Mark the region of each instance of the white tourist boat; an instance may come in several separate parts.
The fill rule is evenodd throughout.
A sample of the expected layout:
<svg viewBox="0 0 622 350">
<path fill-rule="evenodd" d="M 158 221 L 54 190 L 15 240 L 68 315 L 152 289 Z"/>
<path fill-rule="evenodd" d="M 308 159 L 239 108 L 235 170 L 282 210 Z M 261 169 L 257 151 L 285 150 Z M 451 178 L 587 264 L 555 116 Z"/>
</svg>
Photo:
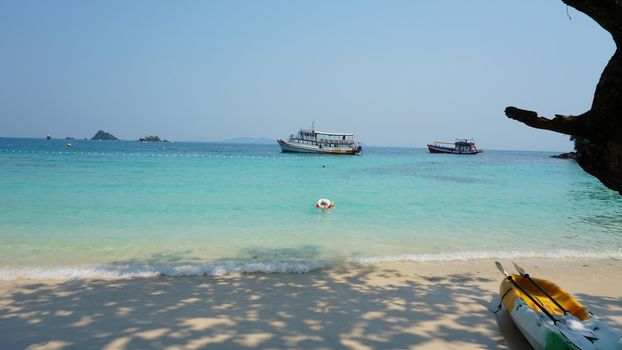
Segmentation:
<svg viewBox="0 0 622 350">
<path fill-rule="evenodd" d="M 290 135 L 289 140 L 278 139 L 277 141 L 283 152 L 308 153 L 337 154 L 345 154 L 354 155 L 362 152 L 362 147 L 355 141 L 352 133 L 346 133 L 326 132 L 318 131 L 312 126 L 311 130 L 301 129 L 296 135 Z"/>
</svg>

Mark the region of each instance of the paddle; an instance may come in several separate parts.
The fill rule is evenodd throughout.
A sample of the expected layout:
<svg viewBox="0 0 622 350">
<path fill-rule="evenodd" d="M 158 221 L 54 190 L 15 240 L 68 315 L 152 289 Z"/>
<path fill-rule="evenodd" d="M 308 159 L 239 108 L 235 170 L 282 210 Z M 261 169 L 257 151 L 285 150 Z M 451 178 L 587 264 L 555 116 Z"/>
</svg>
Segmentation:
<svg viewBox="0 0 622 350">
<path fill-rule="evenodd" d="M 525 278 L 529 280 L 534 286 L 548 297 L 565 315 L 569 315 L 571 313 L 567 310 L 560 304 L 546 291 L 542 288 L 532 279 L 528 273 L 514 262 L 512 262 L 515 268 L 520 275 Z"/>
<path fill-rule="evenodd" d="M 555 325 L 559 320 L 553 317 L 543 305 L 542 305 L 513 279 L 513 278 L 503 267 L 499 261 L 496 261 L 495 264 L 499 271 L 506 276 L 509 281 L 524 294 L 546 315 L 552 320 Z"/>
<path fill-rule="evenodd" d="M 539 290 L 544 294 L 563 312 L 566 317 L 565 320 L 574 331 L 580 332 L 584 336 L 589 339 L 598 339 L 598 336 L 591 330 L 587 328 L 571 313 L 566 309 L 555 299 L 545 290 L 532 279 L 528 273 L 514 262 L 512 262 L 515 268 L 519 274 L 523 277 L 527 279 Z"/>
<path fill-rule="evenodd" d="M 575 346 L 579 349 L 593 349 L 593 344 L 585 337 L 581 336 L 577 336 L 577 333 L 559 320 L 553 317 L 543 305 L 539 303 L 536 299 L 517 283 L 513 278 L 503 267 L 500 262 L 496 261 L 495 264 L 499 271 L 506 276 L 507 279 L 518 289 L 524 294 L 547 316 L 553 321 L 553 325 L 557 327 L 562 335 Z"/>
</svg>

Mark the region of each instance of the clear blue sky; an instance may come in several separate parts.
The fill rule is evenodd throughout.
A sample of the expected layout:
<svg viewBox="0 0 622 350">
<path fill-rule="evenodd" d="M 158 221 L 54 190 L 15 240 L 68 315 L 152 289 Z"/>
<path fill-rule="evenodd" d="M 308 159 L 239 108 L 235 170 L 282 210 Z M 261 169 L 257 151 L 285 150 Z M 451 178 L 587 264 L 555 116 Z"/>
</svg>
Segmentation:
<svg viewBox="0 0 622 350">
<path fill-rule="evenodd" d="M 359 140 L 369 145 L 424 147 L 430 141 L 473 136 L 482 148 L 563 151 L 573 148 L 566 136 L 530 128 L 505 117 L 502 110 L 509 105 L 536 110 L 544 115 L 581 113 L 590 108 L 593 92 L 600 75 L 615 48 L 609 34 L 583 14 L 569 7 L 570 20 L 561 1 L 290 1 L 20 1 L 0 1 L 0 136 L 42 137 L 49 133 L 56 137 L 91 137 L 99 128 L 130 140 L 151 134 L 173 140 L 195 140 L 214 141 L 242 136 L 271 138 L 284 137 L 314 121 L 317 128 L 328 131 L 353 131 Z"/>
</svg>

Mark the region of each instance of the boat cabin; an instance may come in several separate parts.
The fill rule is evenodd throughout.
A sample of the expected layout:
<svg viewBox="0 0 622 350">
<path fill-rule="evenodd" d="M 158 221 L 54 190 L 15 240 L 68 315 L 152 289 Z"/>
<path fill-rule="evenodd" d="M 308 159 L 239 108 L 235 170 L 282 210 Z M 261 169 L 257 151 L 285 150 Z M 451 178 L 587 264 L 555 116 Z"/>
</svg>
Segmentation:
<svg viewBox="0 0 622 350">
<path fill-rule="evenodd" d="M 323 145 L 326 147 L 337 147 L 340 145 L 351 145 L 355 143 L 353 133 L 331 133 L 312 130 L 303 130 L 305 129 L 299 131 L 296 135 L 291 135 L 290 140 L 298 143 Z"/>
</svg>

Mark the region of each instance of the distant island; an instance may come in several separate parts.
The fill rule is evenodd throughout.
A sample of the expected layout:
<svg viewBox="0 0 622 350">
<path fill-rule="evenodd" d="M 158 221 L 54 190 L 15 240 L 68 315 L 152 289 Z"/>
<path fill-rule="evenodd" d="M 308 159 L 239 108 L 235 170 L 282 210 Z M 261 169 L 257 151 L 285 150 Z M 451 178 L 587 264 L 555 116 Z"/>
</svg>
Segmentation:
<svg viewBox="0 0 622 350">
<path fill-rule="evenodd" d="M 276 142 L 274 139 L 263 138 L 241 137 L 237 137 L 239 138 L 228 139 L 220 141 L 220 142 L 225 143 L 232 143 L 251 144 L 272 144 Z"/>
<path fill-rule="evenodd" d="M 113 135 L 104 131 L 100 130 L 90 139 L 93 140 L 111 140 L 118 141 L 119 139 Z"/>
<path fill-rule="evenodd" d="M 157 136 L 151 136 L 151 135 L 143 138 L 139 138 L 139 140 L 137 141 L 144 142 L 170 142 L 166 139 L 162 140 Z"/>
</svg>

